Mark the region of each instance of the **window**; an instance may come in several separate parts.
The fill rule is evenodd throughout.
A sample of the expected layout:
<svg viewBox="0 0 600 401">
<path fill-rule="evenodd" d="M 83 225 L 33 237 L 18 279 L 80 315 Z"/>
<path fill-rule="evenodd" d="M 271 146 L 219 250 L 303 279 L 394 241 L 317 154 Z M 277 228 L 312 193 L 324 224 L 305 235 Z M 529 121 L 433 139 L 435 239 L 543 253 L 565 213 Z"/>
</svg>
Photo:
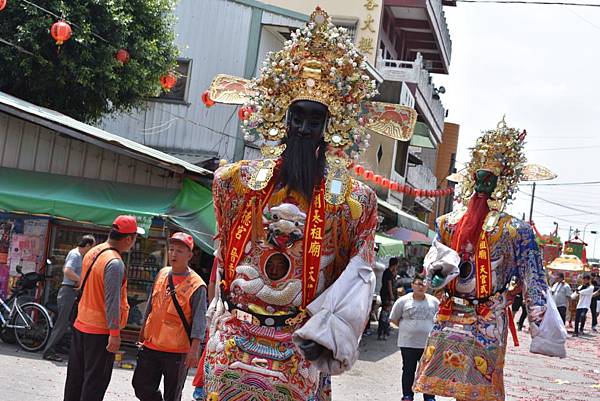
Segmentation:
<svg viewBox="0 0 600 401">
<path fill-rule="evenodd" d="M 406 176 L 406 169 L 408 154 L 408 149 L 410 142 L 396 141 L 396 157 L 395 164 L 394 168 L 397 173 L 404 177 Z"/>
<path fill-rule="evenodd" d="M 188 88 L 188 79 L 191 73 L 191 66 L 192 62 L 191 59 L 178 59 L 175 74 L 177 77 L 177 81 L 174 87 L 169 91 L 162 91 L 158 98 L 158 99 L 167 101 L 180 102 L 187 102 Z"/>
</svg>

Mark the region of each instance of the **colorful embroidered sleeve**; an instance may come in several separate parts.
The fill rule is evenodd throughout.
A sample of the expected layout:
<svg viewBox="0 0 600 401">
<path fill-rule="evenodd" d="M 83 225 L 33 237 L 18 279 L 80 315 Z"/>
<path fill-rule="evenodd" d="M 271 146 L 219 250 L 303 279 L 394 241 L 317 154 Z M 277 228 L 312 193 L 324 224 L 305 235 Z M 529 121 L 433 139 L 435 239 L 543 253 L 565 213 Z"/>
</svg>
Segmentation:
<svg viewBox="0 0 600 401">
<path fill-rule="evenodd" d="M 358 197 L 363 208 L 363 212 L 359 219 L 356 230 L 356 238 L 351 249 L 350 258 L 358 255 L 373 268 L 375 261 L 375 254 L 374 250 L 375 236 L 375 232 L 377 225 L 377 198 L 375 193 L 367 187 L 360 184 L 362 190 Z"/>
<path fill-rule="evenodd" d="M 551 356 L 566 357 L 565 343 L 567 333 L 553 300 L 551 293 L 546 281 L 545 274 L 539 249 L 536 242 L 534 233 L 530 226 L 520 220 L 517 224 L 517 234 L 515 240 L 515 247 L 518 271 L 523 284 L 523 295 L 527 308 L 532 340 L 530 347 L 530 352 Z"/>
<path fill-rule="evenodd" d="M 536 242 L 534 233 L 530 226 L 523 222 L 515 219 L 514 222 L 517 228 L 517 234 L 515 238 L 515 253 L 517 261 L 518 272 L 523 284 L 522 288 L 523 292 L 523 297 L 526 303 L 529 321 L 537 326 L 541 323 L 546 309 L 547 298 L 546 293 L 548 288 L 543 267 L 540 251 Z"/>
</svg>

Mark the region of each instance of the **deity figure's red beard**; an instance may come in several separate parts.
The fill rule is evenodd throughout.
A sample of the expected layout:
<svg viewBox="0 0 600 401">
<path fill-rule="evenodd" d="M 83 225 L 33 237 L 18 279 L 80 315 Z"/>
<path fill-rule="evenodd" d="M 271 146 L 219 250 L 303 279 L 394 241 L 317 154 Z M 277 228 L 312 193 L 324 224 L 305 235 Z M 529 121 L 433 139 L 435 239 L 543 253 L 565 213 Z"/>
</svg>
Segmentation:
<svg viewBox="0 0 600 401">
<path fill-rule="evenodd" d="M 474 247 L 476 246 L 480 235 L 485 218 L 490 210 L 487 202 L 489 198 L 489 195 L 484 193 L 476 193 L 471 198 L 468 204 L 466 212 L 458 223 L 454 232 L 453 235 L 451 247 L 460 254 L 465 251 L 466 248 L 469 243 Z"/>
</svg>

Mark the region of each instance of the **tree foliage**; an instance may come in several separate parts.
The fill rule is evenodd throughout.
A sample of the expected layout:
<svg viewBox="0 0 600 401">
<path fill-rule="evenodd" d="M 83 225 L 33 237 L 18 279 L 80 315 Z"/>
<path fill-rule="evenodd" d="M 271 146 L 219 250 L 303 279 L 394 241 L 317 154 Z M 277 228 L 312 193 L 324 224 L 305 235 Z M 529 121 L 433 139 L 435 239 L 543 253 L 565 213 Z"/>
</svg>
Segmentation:
<svg viewBox="0 0 600 401">
<path fill-rule="evenodd" d="M 50 28 L 59 19 L 21 0 L 9 0 L 6 8 L 0 12 L 0 38 L 19 46 L 23 51 L 0 42 L 0 90 L 38 105 L 50 108 L 86 122 L 95 122 L 107 113 L 128 111 L 139 105 L 145 97 L 156 95 L 160 90 L 159 77 L 174 68 L 177 55 L 173 29 L 175 0 L 30 0 L 34 3 L 53 13 L 63 17 L 71 25 L 73 32 L 71 39 L 58 48 L 50 34 Z M 130 61 L 123 65 L 114 56 L 121 47 L 130 53 Z"/>
</svg>

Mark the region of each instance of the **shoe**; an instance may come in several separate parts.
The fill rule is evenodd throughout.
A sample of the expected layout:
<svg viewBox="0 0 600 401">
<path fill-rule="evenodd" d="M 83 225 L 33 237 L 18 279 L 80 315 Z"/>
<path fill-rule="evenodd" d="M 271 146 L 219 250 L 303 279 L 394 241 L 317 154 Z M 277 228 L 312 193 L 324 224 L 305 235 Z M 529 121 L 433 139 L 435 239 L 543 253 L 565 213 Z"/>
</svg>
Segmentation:
<svg viewBox="0 0 600 401">
<path fill-rule="evenodd" d="M 403 396 L 401 399 L 401 401 L 412 401 L 415 399 L 411 396 Z"/>
<path fill-rule="evenodd" d="M 59 356 L 54 353 L 43 354 L 43 359 L 46 360 L 56 362 L 62 362 L 64 361 L 62 357 Z"/>
<path fill-rule="evenodd" d="M 436 397 L 433 397 L 429 398 L 424 398 L 424 401 L 436 401 L 435 398 Z"/>
<path fill-rule="evenodd" d="M 597 332 L 598 331 L 596 327 L 597 326 L 594 326 L 590 329 L 594 332 Z"/>
</svg>

